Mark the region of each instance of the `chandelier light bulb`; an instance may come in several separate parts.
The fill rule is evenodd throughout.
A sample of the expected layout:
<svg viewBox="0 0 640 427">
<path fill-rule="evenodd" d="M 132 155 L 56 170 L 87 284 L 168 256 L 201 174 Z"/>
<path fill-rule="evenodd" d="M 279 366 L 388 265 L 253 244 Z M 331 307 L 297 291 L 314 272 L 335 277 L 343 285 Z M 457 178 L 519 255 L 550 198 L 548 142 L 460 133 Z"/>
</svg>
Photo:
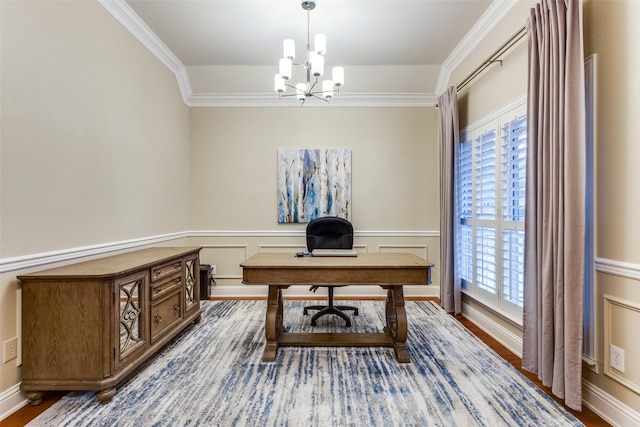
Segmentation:
<svg viewBox="0 0 640 427">
<path fill-rule="evenodd" d="M 316 34 L 314 37 L 314 46 L 315 50 L 319 55 L 324 56 L 326 53 L 326 36 L 323 34 Z"/>
<path fill-rule="evenodd" d="M 332 79 L 335 85 L 335 86 L 339 87 L 343 85 L 344 83 L 344 68 L 342 67 L 334 67 L 332 71 Z"/>
<path fill-rule="evenodd" d="M 310 56 L 311 68 L 313 76 L 318 77 L 324 75 L 324 57 L 316 52 L 311 52 Z"/>
<path fill-rule="evenodd" d="M 285 81 L 280 74 L 275 74 L 274 79 L 274 90 L 277 92 L 281 93 L 285 92 L 286 88 Z"/>
<path fill-rule="evenodd" d="M 283 44 L 284 58 L 294 59 L 295 57 L 295 41 L 292 39 L 284 39 Z"/>
<path fill-rule="evenodd" d="M 333 95 L 333 87 L 334 85 L 332 80 L 324 80 L 322 85 L 323 93 L 322 93 L 325 98 L 330 99 Z"/>
<path fill-rule="evenodd" d="M 292 72 L 292 63 L 291 59 L 287 58 L 281 58 L 279 62 L 279 74 L 281 75 L 282 79 L 287 80 L 291 78 Z"/>
</svg>

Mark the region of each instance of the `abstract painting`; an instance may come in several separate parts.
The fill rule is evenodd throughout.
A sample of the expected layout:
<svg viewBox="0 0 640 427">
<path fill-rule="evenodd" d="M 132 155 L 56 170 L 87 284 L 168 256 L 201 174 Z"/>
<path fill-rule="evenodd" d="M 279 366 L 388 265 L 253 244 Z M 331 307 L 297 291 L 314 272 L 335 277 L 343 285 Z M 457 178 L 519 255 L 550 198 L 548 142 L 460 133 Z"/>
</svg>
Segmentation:
<svg viewBox="0 0 640 427">
<path fill-rule="evenodd" d="M 316 218 L 326 216 L 336 216 L 351 220 L 351 150 L 345 149 L 279 149 L 278 154 L 278 177 L 277 181 L 278 199 L 278 223 L 306 223 Z"/>
</svg>

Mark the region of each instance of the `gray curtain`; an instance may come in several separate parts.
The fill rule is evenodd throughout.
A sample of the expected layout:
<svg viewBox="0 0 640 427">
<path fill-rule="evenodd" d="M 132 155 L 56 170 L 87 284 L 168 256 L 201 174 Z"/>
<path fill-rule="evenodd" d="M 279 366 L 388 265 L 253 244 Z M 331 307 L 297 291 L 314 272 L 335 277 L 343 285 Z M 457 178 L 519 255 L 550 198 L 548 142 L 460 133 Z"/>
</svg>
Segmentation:
<svg viewBox="0 0 640 427">
<path fill-rule="evenodd" d="M 438 97 L 439 114 L 440 162 L 440 296 L 441 304 L 447 313 L 461 314 L 461 284 L 455 266 L 456 243 L 455 234 L 456 227 L 455 200 L 455 165 L 458 158 L 459 146 L 459 132 L 457 98 L 457 88 L 453 85 Z"/>
<path fill-rule="evenodd" d="M 526 192 L 523 339 L 523 368 L 538 375 L 543 384 L 547 386 L 571 408 L 581 411 L 582 399 L 581 374 L 583 329 L 582 322 L 585 262 L 586 195 L 586 169 L 584 60 L 582 30 L 582 3 L 578 0 L 542 0 L 531 13 L 527 21 L 529 62 L 528 94 L 527 187 Z"/>
</svg>

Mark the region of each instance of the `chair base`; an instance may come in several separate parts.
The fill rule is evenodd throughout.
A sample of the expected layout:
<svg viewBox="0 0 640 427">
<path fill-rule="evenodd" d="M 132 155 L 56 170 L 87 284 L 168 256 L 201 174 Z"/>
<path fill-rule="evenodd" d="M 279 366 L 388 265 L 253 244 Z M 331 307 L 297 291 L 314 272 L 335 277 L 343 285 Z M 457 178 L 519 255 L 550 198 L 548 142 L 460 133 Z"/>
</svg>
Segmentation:
<svg viewBox="0 0 640 427">
<path fill-rule="evenodd" d="M 328 305 L 313 305 L 304 307 L 303 312 L 304 315 L 308 315 L 308 310 L 319 310 L 319 312 L 314 315 L 311 320 L 311 325 L 316 326 L 317 319 L 328 314 L 334 314 L 346 321 L 346 327 L 350 327 L 351 325 L 350 319 L 344 311 L 353 311 L 355 316 L 359 315 L 358 308 L 350 306 L 334 305 L 333 298 L 334 291 L 333 287 L 328 287 L 329 298 L 328 299 Z M 310 288 L 314 291 L 317 287 Z"/>
<path fill-rule="evenodd" d="M 351 323 L 349 317 L 344 311 L 351 310 L 353 311 L 356 317 L 359 313 L 357 307 L 343 306 L 331 306 L 315 305 L 305 307 L 303 311 L 304 315 L 308 315 L 308 310 L 320 310 L 311 318 L 311 325 L 316 327 L 316 320 L 325 315 L 332 314 L 336 315 L 342 318 L 346 323 L 345 327 L 351 327 Z"/>
</svg>

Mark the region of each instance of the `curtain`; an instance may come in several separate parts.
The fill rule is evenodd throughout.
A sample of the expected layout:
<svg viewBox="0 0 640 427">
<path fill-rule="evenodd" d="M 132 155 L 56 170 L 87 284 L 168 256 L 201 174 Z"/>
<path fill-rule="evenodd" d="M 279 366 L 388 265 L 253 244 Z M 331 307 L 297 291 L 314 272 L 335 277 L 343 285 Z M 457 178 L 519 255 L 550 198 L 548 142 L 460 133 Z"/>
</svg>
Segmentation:
<svg viewBox="0 0 640 427">
<path fill-rule="evenodd" d="M 581 410 L 582 400 L 581 378 L 583 327 L 583 297 L 585 274 L 586 184 L 586 162 L 584 62 L 582 31 L 582 2 L 578 0 L 542 0 L 531 12 L 527 22 L 529 63 L 528 84 L 528 138 L 526 190 L 523 332 L 523 368 L 538 375 L 543 384 L 547 386 L 572 409 Z"/>
<path fill-rule="evenodd" d="M 455 212 L 455 169 L 459 148 L 459 133 L 457 99 L 457 88 L 453 85 L 438 97 L 439 117 L 439 128 L 440 148 L 439 152 L 440 166 L 440 295 L 441 304 L 447 313 L 461 314 L 461 283 L 455 268 L 456 238 L 455 232 L 457 222 Z"/>
</svg>

